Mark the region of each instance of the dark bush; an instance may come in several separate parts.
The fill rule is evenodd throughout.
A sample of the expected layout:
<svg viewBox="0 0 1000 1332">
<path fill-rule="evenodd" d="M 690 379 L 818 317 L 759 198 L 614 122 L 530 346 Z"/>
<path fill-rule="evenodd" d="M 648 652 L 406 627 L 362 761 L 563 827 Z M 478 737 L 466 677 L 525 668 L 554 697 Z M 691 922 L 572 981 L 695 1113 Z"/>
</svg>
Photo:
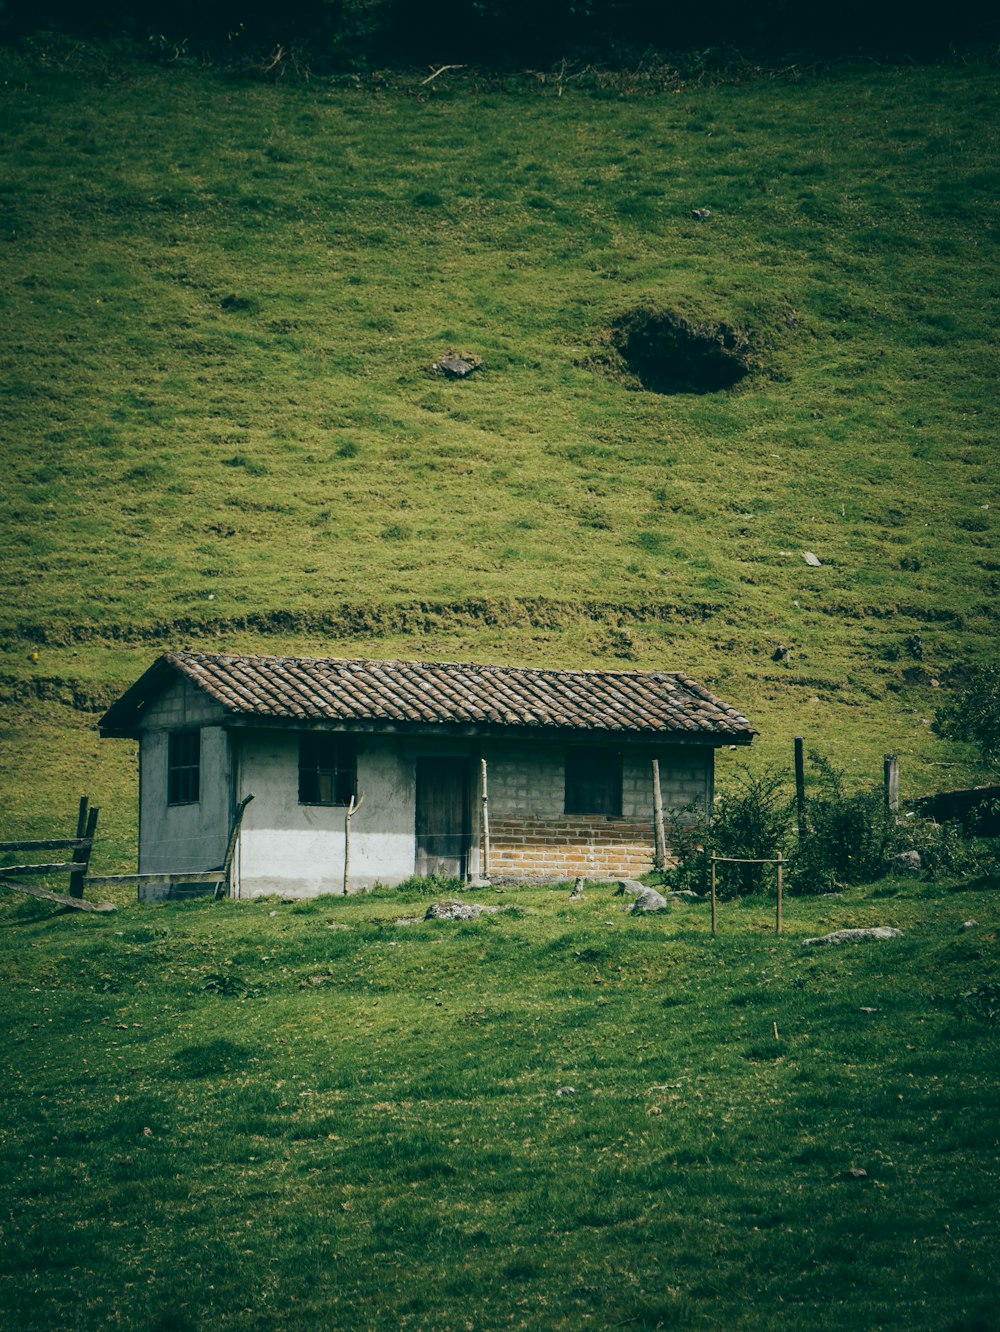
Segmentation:
<svg viewBox="0 0 1000 1332">
<path fill-rule="evenodd" d="M 938 710 L 932 728 L 939 735 L 969 742 L 975 745 L 987 761 L 1000 760 L 1000 667 L 988 666 L 976 670 L 957 696 Z"/>
<path fill-rule="evenodd" d="M 902 846 L 897 817 L 887 809 L 881 788 L 871 787 L 847 793 L 844 788 L 844 776 L 822 755 L 810 751 L 809 759 L 818 774 L 819 793 L 806 801 L 806 835 L 799 848 L 792 867 L 790 887 L 799 892 L 821 892 L 840 885 L 870 882 L 884 875 L 894 855 Z"/>
<path fill-rule="evenodd" d="M 708 888 L 709 854 L 752 859 L 772 859 L 784 847 L 791 826 L 792 811 L 784 785 L 784 775 L 770 768 L 757 776 L 742 768 L 736 775 L 733 788 L 720 794 L 713 809 L 711 822 L 691 811 L 682 811 L 674 829 L 673 848 L 679 864 L 669 874 L 671 886 L 703 892 Z M 773 867 L 759 864 L 727 864 L 718 867 L 718 890 L 724 895 L 744 895 L 761 891 L 773 876 Z"/>
</svg>

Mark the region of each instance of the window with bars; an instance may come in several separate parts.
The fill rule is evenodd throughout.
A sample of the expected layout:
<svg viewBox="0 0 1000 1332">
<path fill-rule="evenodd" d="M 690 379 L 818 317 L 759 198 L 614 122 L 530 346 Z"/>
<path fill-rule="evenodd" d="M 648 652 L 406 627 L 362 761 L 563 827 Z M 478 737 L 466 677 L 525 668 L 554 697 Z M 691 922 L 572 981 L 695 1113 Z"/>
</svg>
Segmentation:
<svg viewBox="0 0 1000 1332">
<path fill-rule="evenodd" d="M 200 796 L 200 729 L 170 732 L 168 742 L 168 806 L 198 803 Z"/>
<path fill-rule="evenodd" d="M 298 800 L 300 804 L 317 805 L 348 805 L 352 796 L 356 795 L 356 754 L 353 742 L 346 737 L 321 733 L 304 733 L 300 735 Z"/>
<path fill-rule="evenodd" d="M 565 768 L 565 813 L 619 816 L 622 810 L 622 765 L 620 752 L 600 747 L 574 747 L 566 751 Z"/>
</svg>

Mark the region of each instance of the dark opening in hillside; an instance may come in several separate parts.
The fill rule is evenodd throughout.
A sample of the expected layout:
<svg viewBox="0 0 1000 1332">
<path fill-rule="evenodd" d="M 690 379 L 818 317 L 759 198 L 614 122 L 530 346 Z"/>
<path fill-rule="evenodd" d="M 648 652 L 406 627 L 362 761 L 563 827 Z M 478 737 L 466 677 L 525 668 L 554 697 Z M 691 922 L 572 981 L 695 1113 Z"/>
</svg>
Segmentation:
<svg viewBox="0 0 1000 1332">
<path fill-rule="evenodd" d="M 730 388 L 744 377 L 750 368 L 747 336 L 727 323 L 697 325 L 673 312 L 639 308 L 622 314 L 612 325 L 612 341 L 628 369 L 647 390 L 658 393 L 708 393 Z"/>
</svg>

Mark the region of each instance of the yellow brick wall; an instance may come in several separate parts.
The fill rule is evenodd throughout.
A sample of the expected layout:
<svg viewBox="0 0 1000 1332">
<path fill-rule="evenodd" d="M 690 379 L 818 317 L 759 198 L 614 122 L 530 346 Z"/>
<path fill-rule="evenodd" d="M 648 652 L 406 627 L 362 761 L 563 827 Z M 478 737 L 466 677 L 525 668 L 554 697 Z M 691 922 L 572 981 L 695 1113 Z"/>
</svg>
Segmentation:
<svg viewBox="0 0 1000 1332">
<path fill-rule="evenodd" d="M 547 817 L 525 816 L 490 819 L 490 871 L 495 874 L 560 875 L 570 878 L 634 877 L 648 872 L 653 868 L 654 838 L 652 821 L 604 816 L 564 815 Z"/>
</svg>

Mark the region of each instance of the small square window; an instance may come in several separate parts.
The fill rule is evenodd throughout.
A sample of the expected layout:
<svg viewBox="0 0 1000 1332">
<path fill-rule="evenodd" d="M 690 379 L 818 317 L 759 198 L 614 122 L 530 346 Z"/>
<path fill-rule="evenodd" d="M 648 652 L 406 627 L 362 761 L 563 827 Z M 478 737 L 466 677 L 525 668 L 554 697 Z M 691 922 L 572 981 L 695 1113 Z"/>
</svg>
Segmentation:
<svg viewBox="0 0 1000 1332">
<path fill-rule="evenodd" d="M 567 750 L 565 764 L 565 813 L 570 814 L 590 814 L 620 816 L 622 808 L 622 766 L 620 753 L 614 750 L 596 747 L 579 747 Z"/>
<path fill-rule="evenodd" d="M 342 736 L 319 733 L 305 733 L 300 736 L 298 800 L 300 804 L 321 805 L 347 805 L 356 792 L 356 764 L 355 749 L 351 740 Z"/>
<path fill-rule="evenodd" d="M 198 803 L 200 796 L 200 730 L 171 732 L 168 741 L 168 806 Z"/>
</svg>

